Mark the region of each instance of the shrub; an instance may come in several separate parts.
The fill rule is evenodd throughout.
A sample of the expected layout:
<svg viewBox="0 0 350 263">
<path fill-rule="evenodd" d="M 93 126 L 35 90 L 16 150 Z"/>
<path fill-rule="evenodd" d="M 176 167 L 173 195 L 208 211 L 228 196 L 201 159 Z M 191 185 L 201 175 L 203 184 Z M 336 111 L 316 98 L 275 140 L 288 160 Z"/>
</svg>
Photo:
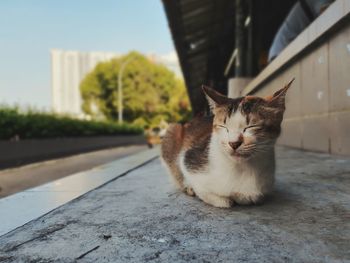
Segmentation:
<svg viewBox="0 0 350 263">
<path fill-rule="evenodd" d="M 0 110 L 0 139 L 10 139 L 17 136 L 21 139 L 38 138 L 53 138 L 64 137 L 87 136 L 113 135 L 142 134 L 143 130 L 138 126 L 130 124 L 118 124 L 113 122 L 80 120 L 65 116 L 61 116 L 53 114 L 29 111 L 25 113 L 21 112 L 18 108 L 1 107 Z"/>
</svg>

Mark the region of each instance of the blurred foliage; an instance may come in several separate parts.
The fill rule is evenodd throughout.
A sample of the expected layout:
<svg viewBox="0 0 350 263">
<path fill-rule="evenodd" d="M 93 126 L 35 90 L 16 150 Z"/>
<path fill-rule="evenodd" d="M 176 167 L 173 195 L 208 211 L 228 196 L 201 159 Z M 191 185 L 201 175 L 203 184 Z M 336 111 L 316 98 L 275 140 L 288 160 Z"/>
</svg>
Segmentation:
<svg viewBox="0 0 350 263">
<path fill-rule="evenodd" d="M 83 111 L 94 118 L 97 118 L 102 115 L 107 119 L 115 121 L 118 117 L 118 74 L 122 64 L 127 60 L 129 61 L 124 70 L 122 80 L 123 102 L 123 117 L 125 121 L 145 127 L 158 125 L 161 120 L 169 122 L 177 122 L 189 119 L 191 112 L 190 105 L 183 81 L 177 78 L 173 72 L 169 70 L 163 65 L 155 63 L 141 54 L 136 52 L 131 52 L 128 55 L 105 62 L 100 63 L 82 81 L 80 87 L 83 99 Z"/>
<path fill-rule="evenodd" d="M 143 129 L 138 126 L 129 124 L 124 124 L 120 125 L 112 122 L 91 121 L 74 119 L 67 116 L 59 116 L 54 114 L 31 111 L 26 112 L 22 112 L 16 107 L 8 108 L 10 107 L 0 107 L 0 139 L 13 139 L 44 138 L 82 136 L 112 135 L 129 134 L 142 134 Z"/>
</svg>

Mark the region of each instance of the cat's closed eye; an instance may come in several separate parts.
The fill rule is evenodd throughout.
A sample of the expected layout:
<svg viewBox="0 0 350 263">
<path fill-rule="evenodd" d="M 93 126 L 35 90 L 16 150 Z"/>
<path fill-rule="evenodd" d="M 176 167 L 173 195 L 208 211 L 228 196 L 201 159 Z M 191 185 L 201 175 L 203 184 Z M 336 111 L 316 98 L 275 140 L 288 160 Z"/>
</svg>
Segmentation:
<svg viewBox="0 0 350 263">
<path fill-rule="evenodd" d="M 243 131 L 244 132 L 249 129 L 258 128 L 260 128 L 262 126 L 258 124 L 255 125 L 250 125 L 244 128 Z"/>
</svg>

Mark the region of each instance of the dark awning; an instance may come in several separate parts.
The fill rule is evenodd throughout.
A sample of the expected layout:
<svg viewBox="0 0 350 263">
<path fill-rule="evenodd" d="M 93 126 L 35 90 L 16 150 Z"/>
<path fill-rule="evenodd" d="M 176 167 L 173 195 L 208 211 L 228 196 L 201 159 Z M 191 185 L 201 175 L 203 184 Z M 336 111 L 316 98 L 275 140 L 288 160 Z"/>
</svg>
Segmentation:
<svg viewBox="0 0 350 263">
<path fill-rule="evenodd" d="M 188 92 L 194 113 L 201 112 L 205 107 L 206 103 L 204 97 L 201 92 L 201 85 L 205 84 L 214 87 L 223 93 L 227 93 L 227 79 L 233 75 L 224 76 L 224 72 L 235 47 L 235 0 L 163 0 L 163 3 L 171 32 L 180 62 Z M 275 33 L 289 9 L 295 0 L 247 0 L 254 8 L 251 15 L 254 22 L 254 35 L 256 40 L 255 49 L 261 50 L 270 44 Z M 258 54 L 255 58 L 257 62 L 259 58 Z"/>
</svg>

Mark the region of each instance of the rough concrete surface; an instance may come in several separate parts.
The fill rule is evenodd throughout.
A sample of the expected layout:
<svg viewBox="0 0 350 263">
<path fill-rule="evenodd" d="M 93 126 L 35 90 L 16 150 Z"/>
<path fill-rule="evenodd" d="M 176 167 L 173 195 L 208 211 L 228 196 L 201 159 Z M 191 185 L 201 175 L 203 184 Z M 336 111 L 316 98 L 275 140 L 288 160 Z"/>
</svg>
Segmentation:
<svg viewBox="0 0 350 263">
<path fill-rule="evenodd" d="M 339 157 L 300 151 L 286 148 L 279 148 L 276 190 L 261 206 L 237 206 L 230 209 L 220 209 L 208 206 L 197 199 L 177 193 L 169 182 L 166 173 L 158 159 L 82 196 L 55 210 L 5 235 L 0 238 L 0 261 L 7 262 L 142 262 L 306 262 L 350 262 L 350 158 Z"/>
</svg>

